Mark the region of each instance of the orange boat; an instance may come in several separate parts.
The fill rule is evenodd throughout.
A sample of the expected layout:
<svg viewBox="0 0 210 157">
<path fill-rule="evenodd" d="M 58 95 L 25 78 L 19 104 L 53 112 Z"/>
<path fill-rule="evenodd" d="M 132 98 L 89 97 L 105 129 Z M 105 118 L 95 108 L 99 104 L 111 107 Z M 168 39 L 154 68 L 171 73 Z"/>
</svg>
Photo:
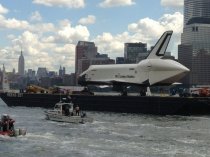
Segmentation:
<svg viewBox="0 0 210 157">
<path fill-rule="evenodd" d="M 15 129 L 14 126 L 15 120 L 12 119 L 12 117 L 11 119 L 9 115 L 5 114 L 4 113 L 1 117 L 0 124 L 0 135 L 7 136 L 13 136 L 26 135 L 26 130 L 24 129 Z"/>
</svg>

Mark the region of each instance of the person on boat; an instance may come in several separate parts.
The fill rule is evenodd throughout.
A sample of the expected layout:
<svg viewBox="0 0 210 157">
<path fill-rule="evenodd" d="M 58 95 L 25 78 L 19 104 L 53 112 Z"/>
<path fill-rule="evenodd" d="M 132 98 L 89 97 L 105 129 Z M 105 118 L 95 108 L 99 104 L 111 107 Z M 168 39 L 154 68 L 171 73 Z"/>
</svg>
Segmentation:
<svg viewBox="0 0 210 157">
<path fill-rule="evenodd" d="M 79 114 L 80 110 L 78 104 L 75 109 L 76 111 L 76 115 L 78 115 L 79 117 L 80 112 Z"/>
<path fill-rule="evenodd" d="M 70 114 L 69 107 L 70 109 L 69 105 L 66 105 L 65 108 L 65 116 L 69 116 Z"/>
<path fill-rule="evenodd" d="M 2 130 L 4 131 L 8 131 L 9 129 L 9 116 L 5 114 L 1 117 L 1 122 Z"/>
<path fill-rule="evenodd" d="M 15 120 L 14 120 L 11 118 L 8 119 L 9 130 L 13 131 L 14 130 L 14 126 Z"/>
<path fill-rule="evenodd" d="M 62 115 L 65 115 L 66 108 L 63 104 L 62 109 Z"/>
<path fill-rule="evenodd" d="M 73 116 L 74 113 L 73 104 L 71 101 L 70 110 L 69 108 L 70 116 Z"/>
</svg>

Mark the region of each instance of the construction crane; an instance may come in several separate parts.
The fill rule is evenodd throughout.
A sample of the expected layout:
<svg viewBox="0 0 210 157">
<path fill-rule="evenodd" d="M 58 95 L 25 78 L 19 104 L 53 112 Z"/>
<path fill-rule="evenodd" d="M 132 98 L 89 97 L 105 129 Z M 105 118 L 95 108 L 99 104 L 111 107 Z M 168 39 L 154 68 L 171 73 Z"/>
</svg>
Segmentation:
<svg viewBox="0 0 210 157">
<path fill-rule="evenodd" d="M 52 93 L 52 90 L 47 89 L 36 85 L 30 85 L 26 87 L 26 93 Z"/>
</svg>

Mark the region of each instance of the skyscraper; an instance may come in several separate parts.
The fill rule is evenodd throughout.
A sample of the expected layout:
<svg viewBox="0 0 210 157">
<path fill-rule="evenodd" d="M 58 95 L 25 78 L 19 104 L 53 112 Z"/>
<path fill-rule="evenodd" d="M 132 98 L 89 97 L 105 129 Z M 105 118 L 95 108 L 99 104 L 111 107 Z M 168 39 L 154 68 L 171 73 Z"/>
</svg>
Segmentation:
<svg viewBox="0 0 210 157">
<path fill-rule="evenodd" d="M 193 23 L 210 23 L 210 1 L 208 0 L 185 0 L 184 3 L 184 24 L 185 26 Z"/>
<path fill-rule="evenodd" d="M 60 64 L 59 74 L 60 78 L 63 74 L 63 73 L 61 65 Z"/>
<path fill-rule="evenodd" d="M 147 44 L 145 43 L 138 42 L 140 43 L 125 43 L 124 46 L 124 54 L 125 62 L 128 63 L 136 63 L 143 59 L 148 55 L 147 48 Z"/>
<path fill-rule="evenodd" d="M 89 65 L 87 66 L 82 66 L 83 62 L 83 60 L 88 60 L 94 58 L 97 54 L 97 47 L 96 47 L 94 42 L 80 41 L 79 41 L 76 47 L 75 56 L 75 70 L 76 78 L 78 77 L 80 73 L 81 73 L 89 67 Z"/>
<path fill-rule="evenodd" d="M 191 70 L 189 74 L 183 81 L 183 83 L 190 85 L 209 85 L 210 83 L 210 69 L 209 71 L 210 63 L 210 0 L 184 0 L 184 25 L 183 32 L 181 36 L 181 43 L 178 47 L 178 58 L 179 62 L 183 64 L 189 68 Z"/>
<path fill-rule="evenodd" d="M 110 64 L 115 64 L 115 61 L 109 58 L 108 55 L 105 54 L 101 54 L 97 52 L 97 47 L 96 47 L 94 42 L 80 41 L 79 41 L 76 47 L 75 56 L 75 82 L 77 85 L 77 79 L 80 74 L 84 71 L 88 69 L 90 65 Z"/>
<path fill-rule="evenodd" d="M 22 53 L 22 49 L 21 52 L 21 54 L 19 58 L 18 67 L 18 74 L 22 76 L 24 76 L 25 65 L 24 58 Z"/>
</svg>

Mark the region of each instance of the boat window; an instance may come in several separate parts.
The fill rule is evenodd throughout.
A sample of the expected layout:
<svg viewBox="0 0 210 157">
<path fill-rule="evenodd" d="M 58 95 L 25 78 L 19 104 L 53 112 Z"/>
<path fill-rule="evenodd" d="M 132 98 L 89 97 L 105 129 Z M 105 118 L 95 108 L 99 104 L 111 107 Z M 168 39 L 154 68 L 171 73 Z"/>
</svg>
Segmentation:
<svg viewBox="0 0 210 157">
<path fill-rule="evenodd" d="M 60 108 L 59 105 L 55 105 L 55 107 L 56 109 Z"/>
<path fill-rule="evenodd" d="M 69 107 L 71 105 L 68 104 L 64 104 L 65 107 Z"/>
<path fill-rule="evenodd" d="M 136 70 L 133 68 L 129 68 L 129 70 Z"/>
</svg>

